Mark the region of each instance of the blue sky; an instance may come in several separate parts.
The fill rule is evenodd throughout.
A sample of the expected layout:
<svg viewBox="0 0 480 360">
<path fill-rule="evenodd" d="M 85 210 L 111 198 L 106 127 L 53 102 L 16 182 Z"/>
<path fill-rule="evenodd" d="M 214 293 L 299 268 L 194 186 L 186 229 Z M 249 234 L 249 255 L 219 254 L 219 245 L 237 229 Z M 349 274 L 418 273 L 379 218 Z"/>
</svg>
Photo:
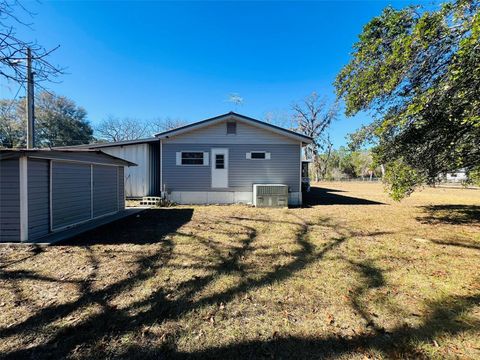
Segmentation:
<svg viewBox="0 0 480 360">
<path fill-rule="evenodd" d="M 332 83 L 341 67 L 348 62 L 352 47 L 363 26 L 391 2 L 378 1 L 294 2 L 75 2 L 25 2 L 27 7 L 36 13 L 33 19 L 33 29 L 19 29 L 18 33 L 26 40 L 34 40 L 48 47 L 61 46 L 52 56 L 52 62 L 67 68 L 68 74 L 62 75 L 60 84 L 47 84 L 53 91 L 71 98 L 88 111 L 89 119 L 94 126 L 108 115 L 146 119 L 161 117 L 179 118 L 192 122 L 233 110 L 263 120 L 268 113 L 283 115 L 289 111 L 292 103 L 300 100 L 313 91 L 334 100 L 334 92 Z M 335 146 L 345 145 L 345 136 L 370 119 L 365 113 L 349 119 L 341 113 L 340 119 L 333 124 L 331 132 Z M 244 98 L 244 104 L 236 108 L 226 101 L 230 93 L 237 93 Z M 4 97 L 11 97 L 17 88 L 3 85 L 0 89 Z M 395 7 L 407 6 L 408 2 L 394 2 Z"/>
</svg>

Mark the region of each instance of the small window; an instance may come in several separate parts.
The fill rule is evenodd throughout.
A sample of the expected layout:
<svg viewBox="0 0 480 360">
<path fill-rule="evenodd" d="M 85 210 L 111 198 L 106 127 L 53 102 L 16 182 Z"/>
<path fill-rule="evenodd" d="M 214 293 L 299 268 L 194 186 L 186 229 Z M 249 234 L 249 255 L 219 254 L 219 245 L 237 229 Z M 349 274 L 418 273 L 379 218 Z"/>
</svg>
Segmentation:
<svg viewBox="0 0 480 360">
<path fill-rule="evenodd" d="M 236 134 L 236 122 L 228 122 L 226 123 L 227 125 L 227 134 Z"/>
<path fill-rule="evenodd" d="M 181 155 L 181 164 L 184 165 L 203 165 L 204 163 L 204 153 L 202 152 L 182 152 Z"/>
<path fill-rule="evenodd" d="M 225 159 L 223 154 L 217 154 L 215 160 L 215 168 L 218 169 L 224 169 L 225 167 Z"/>
<path fill-rule="evenodd" d="M 246 153 L 246 157 L 247 159 L 258 160 L 268 160 L 272 157 L 271 156 L 269 152 L 261 151 L 252 151 Z"/>
<path fill-rule="evenodd" d="M 265 159 L 266 157 L 266 153 L 264 152 L 251 152 L 251 159 Z"/>
</svg>

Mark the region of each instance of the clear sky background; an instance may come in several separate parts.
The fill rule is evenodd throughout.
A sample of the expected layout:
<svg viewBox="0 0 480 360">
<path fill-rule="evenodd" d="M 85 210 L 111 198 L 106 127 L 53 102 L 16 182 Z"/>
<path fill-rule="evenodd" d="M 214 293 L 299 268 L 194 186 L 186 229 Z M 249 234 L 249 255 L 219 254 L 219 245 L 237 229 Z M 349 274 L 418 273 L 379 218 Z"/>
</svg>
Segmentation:
<svg viewBox="0 0 480 360">
<path fill-rule="evenodd" d="M 51 57 L 52 62 L 67 68 L 67 74 L 61 76 L 59 84 L 46 84 L 48 88 L 75 101 L 87 110 L 89 119 L 94 126 L 108 115 L 146 119 L 162 117 L 178 118 L 190 122 L 197 121 L 233 110 L 263 120 L 269 112 L 282 116 L 288 112 L 293 102 L 299 101 L 313 91 L 334 100 L 333 82 L 337 73 L 349 60 L 349 55 L 363 25 L 393 2 L 379 1 L 291 2 L 89 2 L 25 2 L 26 7 L 35 12 L 32 29 L 17 29 L 22 39 L 36 41 L 47 47 L 61 46 Z M 331 132 L 335 146 L 345 145 L 345 135 L 371 120 L 367 114 L 360 114 L 353 118 L 346 118 L 342 113 L 339 120 L 333 124 Z M 3 81 L 0 87 L 2 97 L 12 97 L 18 88 Z M 237 93 L 244 98 L 244 105 L 236 107 L 227 101 L 229 93 Z M 394 2 L 395 7 L 405 7 L 410 2 Z"/>
</svg>

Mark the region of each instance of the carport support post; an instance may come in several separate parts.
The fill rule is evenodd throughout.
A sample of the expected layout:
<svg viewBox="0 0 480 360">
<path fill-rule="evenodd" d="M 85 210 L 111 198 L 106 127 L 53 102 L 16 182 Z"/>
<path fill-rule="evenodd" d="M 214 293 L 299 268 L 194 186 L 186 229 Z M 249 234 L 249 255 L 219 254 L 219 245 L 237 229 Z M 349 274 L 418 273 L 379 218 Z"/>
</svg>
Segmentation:
<svg viewBox="0 0 480 360">
<path fill-rule="evenodd" d="M 19 159 L 19 182 L 20 204 L 20 241 L 24 242 L 28 241 L 28 159 L 26 155 L 22 155 Z"/>
</svg>

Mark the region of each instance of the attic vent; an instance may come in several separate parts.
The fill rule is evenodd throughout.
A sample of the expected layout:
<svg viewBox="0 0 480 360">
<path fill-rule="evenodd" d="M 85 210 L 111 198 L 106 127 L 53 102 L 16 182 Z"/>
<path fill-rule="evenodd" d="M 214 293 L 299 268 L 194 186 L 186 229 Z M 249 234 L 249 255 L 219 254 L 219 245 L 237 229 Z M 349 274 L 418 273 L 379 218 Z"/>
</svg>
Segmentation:
<svg viewBox="0 0 480 360">
<path fill-rule="evenodd" d="M 227 125 L 227 134 L 236 134 L 236 122 L 228 122 L 226 123 Z"/>
</svg>

